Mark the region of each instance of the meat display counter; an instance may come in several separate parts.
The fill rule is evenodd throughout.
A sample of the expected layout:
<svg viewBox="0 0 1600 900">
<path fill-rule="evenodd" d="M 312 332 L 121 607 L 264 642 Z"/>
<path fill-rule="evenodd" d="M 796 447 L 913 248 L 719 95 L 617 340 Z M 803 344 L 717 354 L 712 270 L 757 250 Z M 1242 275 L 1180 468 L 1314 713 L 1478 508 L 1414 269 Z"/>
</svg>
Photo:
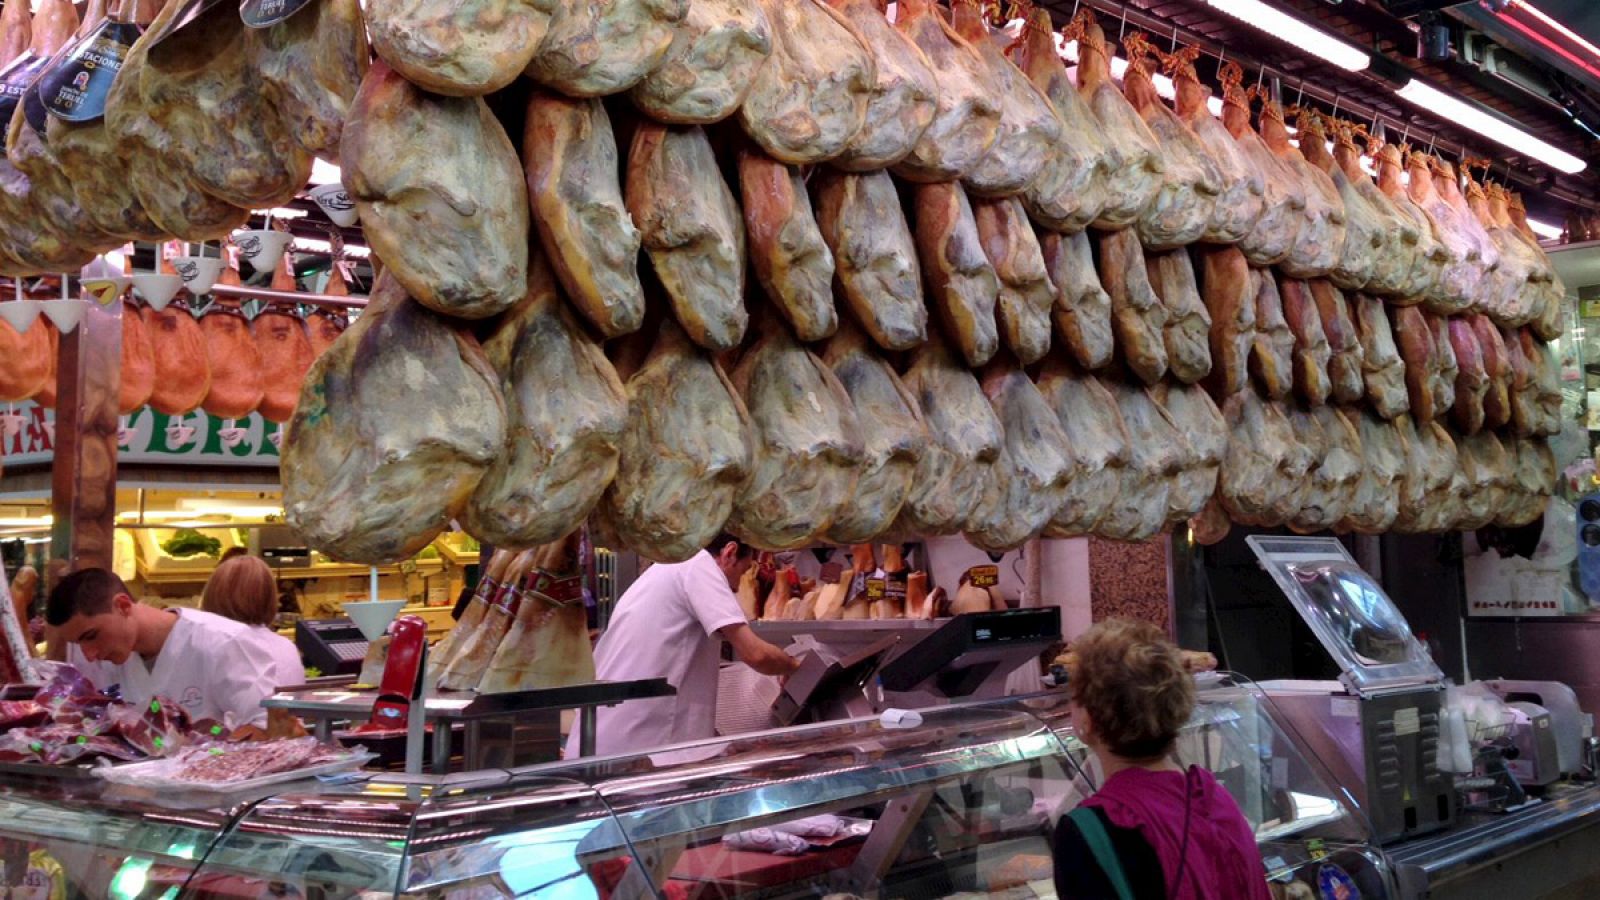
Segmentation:
<svg viewBox="0 0 1600 900">
<path fill-rule="evenodd" d="M 1096 774 L 1070 727 L 1066 697 L 1055 693 L 770 731 L 634 755 L 440 777 L 365 773 L 346 783 L 298 782 L 269 797 L 154 796 L 111 787 L 96 780 L 0 780 L 0 850 L 15 883 L 24 879 L 25 860 L 53 859 L 66 874 L 65 896 L 126 898 L 165 897 L 489 898 L 804 897 L 839 894 L 869 897 L 1054 897 L 1050 838 L 1057 818 L 1087 795 Z M 1248 685 L 1212 678 L 1179 750 L 1184 761 L 1212 767 L 1255 824 L 1270 876 L 1285 897 L 1290 885 L 1351 884 L 1366 898 L 1392 897 L 1392 879 L 1383 857 L 1368 848 L 1361 818 L 1276 726 L 1266 697 Z"/>
</svg>

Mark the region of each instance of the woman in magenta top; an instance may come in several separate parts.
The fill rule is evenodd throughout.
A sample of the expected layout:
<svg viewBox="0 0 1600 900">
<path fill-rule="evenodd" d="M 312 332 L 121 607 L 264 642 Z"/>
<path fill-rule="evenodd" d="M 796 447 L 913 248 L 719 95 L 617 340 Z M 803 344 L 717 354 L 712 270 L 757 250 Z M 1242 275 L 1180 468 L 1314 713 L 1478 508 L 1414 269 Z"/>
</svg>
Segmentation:
<svg viewBox="0 0 1600 900">
<path fill-rule="evenodd" d="M 1055 837 L 1055 880 L 1061 900 L 1271 900 L 1253 830 L 1232 798 L 1205 768 L 1182 768 L 1170 758 L 1177 737 L 1196 704 L 1194 682 L 1177 649 L 1154 625 L 1115 619 L 1097 625 L 1074 642 L 1070 683 L 1075 731 L 1097 756 L 1105 778 L 1102 788 L 1059 822 Z"/>
</svg>

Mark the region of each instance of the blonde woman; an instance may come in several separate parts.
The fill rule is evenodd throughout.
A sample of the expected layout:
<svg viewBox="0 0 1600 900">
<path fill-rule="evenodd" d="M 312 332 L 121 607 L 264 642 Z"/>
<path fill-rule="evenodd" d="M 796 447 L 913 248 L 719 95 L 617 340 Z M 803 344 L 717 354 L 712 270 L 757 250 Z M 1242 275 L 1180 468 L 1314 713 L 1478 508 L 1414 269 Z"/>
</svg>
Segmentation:
<svg viewBox="0 0 1600 900">
<path fill-rule="evenodd" d="M 205 585 L 200 609 L 250 626 L 249 639 L 263 649 L 275 662 L 274 684 L 279 687 L 305 683 L 305 671 L 299 652 L 294 643 L 273 631 L 271 626 L 278 612 L 278 596 L 276 578 L 264 561 L 254 556 L 238 555 L 221 562 Z"/>
</svg>

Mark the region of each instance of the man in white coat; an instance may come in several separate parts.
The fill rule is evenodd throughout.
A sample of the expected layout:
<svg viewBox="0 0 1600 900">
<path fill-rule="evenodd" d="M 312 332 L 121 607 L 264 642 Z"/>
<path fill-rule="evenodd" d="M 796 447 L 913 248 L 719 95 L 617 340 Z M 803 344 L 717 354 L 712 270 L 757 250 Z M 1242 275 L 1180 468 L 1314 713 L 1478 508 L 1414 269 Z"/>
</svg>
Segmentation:
<svg viewBox="0 0 1600 900">
<path fill-rule="evenodd" d="M 160 609 L 135 600 L 120 577 L 105 569 L 91 568 L 78 571 L 64 578 L 50 594 L 45 619 L 68 645 L 67 660 L 102 690 L 116 688 L 124 700 L 140 706 L 159 696 L 178 703 L 191 718 L 220 720 L 231 727 L 265 724 L 266 710 L 259 705 L 281 683 L 293 683 L 293 677 L 281 681 L 273 656 L 252 639 L 248 625 L 195 609 Z"/>
<path fill-rule="evenodd" d="M 685 741 L 714 737 L 720 648 L 726 640 L 739 660 L 764 675 L 787 676 L 798 667 L 799 661 L 753 633 L 734 592 L 743 573 L 754 564 L 754 550 L 729 536 L 719 536 L 709 547 L 682 563 L 651 565 L 619 599 L 608 627 L 595 651 L 597 679 L 609 681 L 664 677 L 678 690 L 674 697 L 634 700 L 596 710 L 596 754 L 603 755 L 643 751 Z M 577 734 L 569 737 L 567 757 L 577 756 Z"/>
</svg>

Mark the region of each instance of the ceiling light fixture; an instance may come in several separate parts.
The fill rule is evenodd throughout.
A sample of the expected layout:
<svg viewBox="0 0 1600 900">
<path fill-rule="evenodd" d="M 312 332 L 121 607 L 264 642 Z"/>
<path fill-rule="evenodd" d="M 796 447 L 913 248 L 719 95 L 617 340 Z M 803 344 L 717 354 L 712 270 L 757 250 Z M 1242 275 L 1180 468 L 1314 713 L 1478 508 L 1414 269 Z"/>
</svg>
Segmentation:
<svg viewBox="0 0 1600 900">
<path fill-rule="evenodd" d="M 1528 224 L 1531 230 L 1537 235 L 1542 238 L 1552 240 L 1559 240 L 1565 230 L 1562 227 L 1534 219 L 1528 219 Z"/>
<path fill-rule="evenodd" d="M 1210 6 L 1282 41 L 1349 71 L 1361 71 L 1368 67 L 1371 59 L 1368 53 L 1343 41 L 1338 38 L 1259 0 L 1206 0 Z"/>
<path fill-rule="evenodd" d="M 1545 163 L 1567 174 L 1575 174 L 1585 169 L 1587 164 L 1582 160 L 1492 115 L 1482 108 L 1439 90 L 1419 80 L 1414 79 L 1396 90 L 1396 94 L 1441 120 L 1461 126 L 1522 154 Z"/>
<path fill-rule="evenodd" d="M 323 254 L 331 254 L 332 250 L 331 244 L 326 240 L 315 238 L 308 238 L 296 237 L 293 241 L 293 247 L 300 251 Z M 355 244 L 344 244 L 343 252 L 345 256 L 353 258 L 367 258 L 371 256 L 371 251 L 369 247 Z"/>
</svg>

